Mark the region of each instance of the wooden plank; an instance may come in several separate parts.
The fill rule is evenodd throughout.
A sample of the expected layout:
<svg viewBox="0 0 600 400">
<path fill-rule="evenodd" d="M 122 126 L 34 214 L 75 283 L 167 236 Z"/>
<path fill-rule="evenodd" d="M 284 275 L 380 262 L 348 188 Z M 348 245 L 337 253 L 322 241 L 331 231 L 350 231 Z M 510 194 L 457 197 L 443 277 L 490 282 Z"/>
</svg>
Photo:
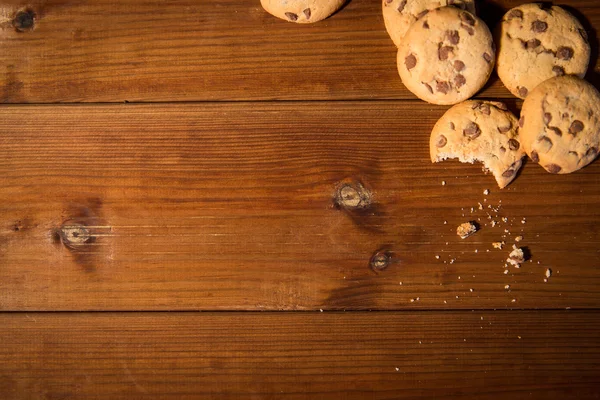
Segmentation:
<svg viewBox="0 0 600 400">
<path fill-rule="evenodd" d="M 397 74 L 395 47 L 387 35 L 381 14 L 381 1 L 353 1 L 331 18 L 316 24 L 301 26 L 276 19 L 263 11 L 258 0 L 195 1 L 99 0 L 76 1 L 62 0 L 1 0 L 0 16 L 3 20 L 0 38 L 0 101 L 8 103 L 63 102 L 95 102 L 284 99 L 288 100 L 331 99 L 415 99 L 404 87 Z M 592 38 L 594 49 L 598 48 L 595 33 L 600 27 L 600 8 L 595 0 L 570 0 L 563 2 L 582 19 Z M 506 10 L 526 0 L 478 1 L 481 15 L 492 28 Z M 15 16 L 23 10 L 31 10 L 36 16 L 34 28 L 21 33 L 12 26 Z M 495 76 L 481 96 L 487 97 L 512 97 Z M 598 67 L 595 62 L 589 77 L 598 83 Z M 599 55 L 595 49 L 593 60 Z"/>
<path fill-rule="evenodd" d="M 134 313 L 0 314 L 0 393 L 3 399 L 120 399 L 143 398 L 180 399 L 206 398 L 221 399 L 307 398 L 382 399 L 398 398 L 409 399 L 594 399 L 600 397 L 600 320 L 598 312 L 551 311 L 547 312 L 471 312 L 331 313 Z"/>
<path fill-rule="evenodd" d="M 0 304 L 1 310 L 223 310 L 465 308 L 596 308 L 600 306 L 600 214 L 593 212 L 600 204 L 600 164 L 596 162 L 572 175 L 556 176 L 529 162 L 509 189 L 498 190 L 492 177 L 483 174 L 479 166 L 449 161 L 433 165 L 428 158 L 428 132 L 443 111 L 418 102 L 251 103 L 163 105 L 47 106 L 5 106 L 0 108 Z M 531 261 L 505 275 L 504 262 L 517 235 L 532 254 Z M 369 206 L 359 210 L 341 206 L 336 201 L 337 189 L 349 186 L 368 197 Z M 455 235 L 456 226 L 467 220 L 480 221 L 481 231 L 464 241 Z M 493 249 L 491 242 L 506 241 L 504 250 Z M 547 267 L 554 272 L 548 283 L 543 281 Z M 488 213 L 499 224 L 492 228 Z"/>
</svg>

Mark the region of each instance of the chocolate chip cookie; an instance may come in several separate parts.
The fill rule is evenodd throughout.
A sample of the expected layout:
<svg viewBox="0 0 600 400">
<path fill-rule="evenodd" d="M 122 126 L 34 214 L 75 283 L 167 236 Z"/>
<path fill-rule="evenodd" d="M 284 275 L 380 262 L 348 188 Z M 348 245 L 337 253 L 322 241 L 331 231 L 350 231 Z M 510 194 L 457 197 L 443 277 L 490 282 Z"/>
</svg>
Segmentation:
<svg viewBox="0 0 600 400">
<path fill-rule="evenodd" d="M 303 23 L 313 23 L 325 19 L 337 11 L 344 4 L 345 0 L 261 0 L 261 4 L 266 11 L 272 15 L 290 22 Z"/>
<path fill-rule="evenodd" d="M 501 80 L 511 93 L 520 98 L 525 98 L 538 84 L 552 77 L 572 74 L 581 77 L 585 75 L 590 60 L 590 48 L 587 34 L 580 22 L 572 15 L 558 6 L 547 7 L 537 3 L 531 3 L 516 7 L 507 12 L 495 31 L 495 39 L 498 46 L 497 72 Z"/>
<path fill-rule="evenodd" d="M 482 88 L 490 76 L 495 61 L 495 48 L 490 31 L 484 22 L 469 12 L 455 7 L 442 7 L 423 14 L 408 30 L 398 50 L 397 63 L 399 74 L 405 86 L 419 98 L 433 104 L 456 104 L 471 97 Z"/>
<path fill-rule="evenodd" d="M 481 101 L 469 100 L 451 107 L 438 121 L 431 132 L 430 143 L 430 155 L 433 163 L 457 157 L 460 162 L 473 163 L 478 160 L 483 163 L 485 168 L 493 174 L 500 188 L 506 187 L 516 176 L 517 172 L 521 167 L 525 152 L 520 143 L 517 118 L 501 102 Z"/>
<path fill-rule="evenodd" d="M 585 166 L 594 160 L 598 154 L 600 147 L 600 93 L 589 83 L 574 76 L 562 76 L 549 79 L 537 86 L 528 96 L 524 102 L 519 120 L 521 141 L 524 149 L 533 161 L 538 163 L 550 173 L 559 174 L 571 173 Z"/>
<path fill-rule="evenodd" d="M 452 5 L 468 11 L 475 15 L 475 5 L 473 0 L 382 0 L 382 9 L 386 30 L 395 44 L 399 47 L 402 39 L 411 25 L 423 14 L 434 9 L 445 6 Z"/>
</svg>

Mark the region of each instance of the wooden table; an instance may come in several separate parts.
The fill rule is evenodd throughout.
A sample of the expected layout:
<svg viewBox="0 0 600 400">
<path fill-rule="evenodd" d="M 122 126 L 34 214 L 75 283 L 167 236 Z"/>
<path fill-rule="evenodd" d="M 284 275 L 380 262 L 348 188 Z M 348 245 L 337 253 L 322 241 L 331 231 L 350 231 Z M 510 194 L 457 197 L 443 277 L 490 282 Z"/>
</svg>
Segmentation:
<svg viewBox="0 0 600 400">
<path fill-rule="evenodd" d="M 600 161 L 572 175 L 553 176 L 529 161 L 511 186 L 501 191 L 479 166 L 449 161 L 433 166 L 428 157 L 429 131 L 448 107 L 424 104 L 403 87 L 395 69 L 395 47 L 385 32 L 379 0 L 353 0 L 332 18 L 310 26 L 282 22 L 263 11 L 258 0 L 78 0 L 2 0 L 0 8 L 0 254 L 0 399 L 228 399 L 394 399 L 600 399 Z M 582 20 L 591 39 L 593 59 L 587 79 L 599 86 L 598 39 L 600 4 L 595 0 L 569 0 L 565 5 Z M 480 15 L 493 27 L 506 10 L 524 1 L 487 0 L 479 2 Z M 520 105 L 494 76 L 478 97 L 505 100 L 517 114 Z M 532 255 L 520 269 L 503 267 L 516 236 Z M 477 220 L 483 229 L 464 241 L 454 234 L 457 224 Z M 499 240 L 506 243 L 501 251 L 491 245 Z"/>
</svg>

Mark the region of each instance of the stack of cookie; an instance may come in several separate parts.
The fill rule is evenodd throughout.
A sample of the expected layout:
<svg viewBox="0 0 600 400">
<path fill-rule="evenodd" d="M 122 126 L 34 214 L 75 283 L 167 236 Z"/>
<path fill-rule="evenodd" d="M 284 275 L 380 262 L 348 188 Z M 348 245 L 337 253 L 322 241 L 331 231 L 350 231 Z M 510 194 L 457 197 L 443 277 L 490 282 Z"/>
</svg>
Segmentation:
<svg viewBox="0 0 600 400">
<path fill-rule="evenodd" d="M 397 64 L 399 74 L 405 86 L 419 98 L 433 104 L 445 105 L 456 104 L 438 122 L 432 130 L 430 145 L 431 160 L 435 162 L 456 157 L 462 162 L 480 161 L 492 172 L 501 188 L 509 184 L 516 176 L 525 153 L 551 173 L 570 173 L 594 161 L 600 147 L 599 117 L 600 95 L 593 86 L 582 80 L 589 64 L 590 50 L 586 32 L 576 18 L 559 7 L 548 7 L 535 3 L 518 6 L 507 12 L 495 32 L 494 39 L 485 23 L 476 16 L 473 0 L 383 0 L 383 14 L 387 31 L 398 48 Z M 495 64 L 500 81 L 516 96 L 525 100 L 519 121 L 501 102 L 467 101 L 485 85 Z"/>
</svg>

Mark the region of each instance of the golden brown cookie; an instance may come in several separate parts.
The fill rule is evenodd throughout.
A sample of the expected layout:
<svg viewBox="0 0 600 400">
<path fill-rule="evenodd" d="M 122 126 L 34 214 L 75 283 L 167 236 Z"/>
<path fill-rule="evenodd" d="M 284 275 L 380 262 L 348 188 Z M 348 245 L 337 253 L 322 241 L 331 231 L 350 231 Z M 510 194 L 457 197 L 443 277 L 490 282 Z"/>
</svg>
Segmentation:
<svg viewBox="0 0 600 400">
<path fill-rule="evenodd" d="M 485 168 L 493 174 L 500 188 L 507 186 L 515 177 L 522 164 L 522 159 L 525 153 L 519 141 L 518 126 L 517 118 L 501 102 L 478 101 L 470 100 L 456 105 L 449 109 L 438 121 L 431 132 L 430 143 L 430 155 L 433 163 L 448 159 L 457 158 L 462 162 L 473 163 L 478 160 L 483 163 Z"/>
<path fill-rule="evenodd" d="M 498 46 L 497 72 L 504 85 L 516 96 L 524 99 L 536 86 L 547 79 L 557 76 L 572 74 L 583 77 L 586 72 L 590 57 L 590 47 L 588 41 L 587 34 L 578 20 L 572 15 L 560 7 L 554 6 L 547 8 L 538 3 L 530 3 L 513 8 L 505 14 L 495 33 L 495 39 Z"/>
<path fill-rule="evenodd" d="M 589 83 L 575 76 L 562 76 L 547 80 L 536 87 L 527 97 L 523 104 L 520 122 L 520 137 L 524 149 L 533 161 L 538 163 L 550 173 L 564 174 L 573 172 L 587 165 L 595 159 L 600 148 L 600 93 Z"/>
<path fill-rule="evenodd" d="M 272 15 L 290 22 L 303 23 L 313 23 L 327 18 L 341 8 L 346 0 L 261 0 L 261 4 L 266 11 Z"/>
<path fill-rule="evenodd" d="M 433 104 L 455 104 L 470 98 L 483 87 L 492 72 L 495 56 L 495 49 L 491 34 L 484 22 L 470 13 L 454 7 L 443 7 L 428 12 L 419 18 L 409 29 L 398 50 L 397 63 L 399 74 L 405 86 L 419 98 Z"/>
</svg>

